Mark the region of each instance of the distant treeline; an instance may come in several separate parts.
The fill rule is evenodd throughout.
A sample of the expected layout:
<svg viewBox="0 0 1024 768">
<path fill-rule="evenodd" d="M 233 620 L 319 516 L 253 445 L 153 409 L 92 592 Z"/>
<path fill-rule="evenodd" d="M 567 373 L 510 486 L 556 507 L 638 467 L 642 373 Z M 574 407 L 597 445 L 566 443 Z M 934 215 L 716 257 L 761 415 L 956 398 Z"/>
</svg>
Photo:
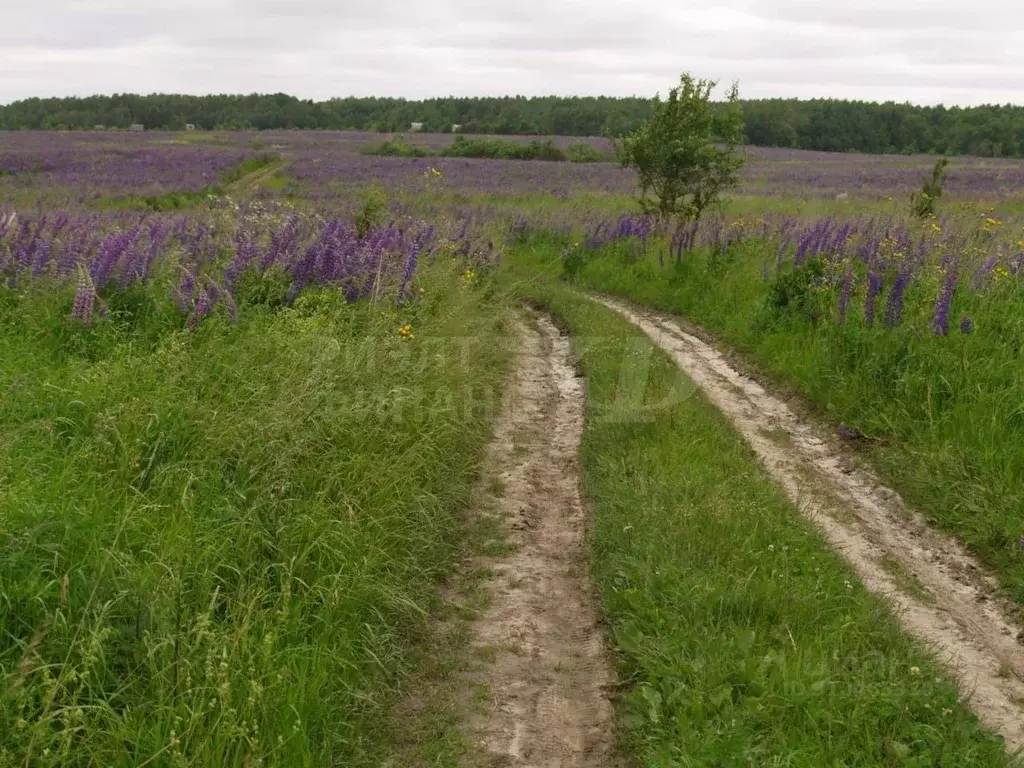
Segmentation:
<svg viewBox="0 0 1024 768">
<path fill-rule="evenodd" d="M 318 102 L 282 95 L 123 95 L 78 98 L 28 99 L 0 107 L 0 129 L 60 130 L 64 129 L 123 128 L 138 122 L 148 129 L 180 130 L 190 123 L 202 130 L 328 129 L 389 132 L 409 130 L 411 123 L 422 123 L 424 132 L 449 132 L 455 124 L 465 133 L 527 135 L 620 136 L 631 131 L 650 112 L 650 102 L 644 98 L 578 97 L 549 97 L 439 98 L 417 101 L 389 98 L 341 98 Z M 831 100 L 770 99 L 745 101 L 746 141 L 753 145 L 843 152 L 968 154 L 988 156 L 1024 156 L 1024 106 L 920 107 L 907 104 Z"/>
</svg>

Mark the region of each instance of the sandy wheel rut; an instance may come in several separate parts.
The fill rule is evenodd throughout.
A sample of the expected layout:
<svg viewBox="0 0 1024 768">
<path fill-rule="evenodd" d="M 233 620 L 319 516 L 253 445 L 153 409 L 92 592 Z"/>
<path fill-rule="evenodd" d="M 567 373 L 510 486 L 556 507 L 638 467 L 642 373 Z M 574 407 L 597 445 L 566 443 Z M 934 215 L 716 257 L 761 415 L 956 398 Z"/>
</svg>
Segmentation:
<svg viewBox="0 0 1024 768">
<path fill-rule="evenodd" d="M 1003 736 L 1011 753 L 1024 748 L 1024 636 L 1018 623 L 1019 609 L 999 599 L 995 581 L 957 541 L 928 527 L 926 523 L 870 472 L 856 467 L 841 446 L 798 418 L 784 403 L 751 379 L 738 373 L 715 347 L 682 329 L 672 318 L 601 297 L 600 302 L 624 316 L 663 349 L 737 428 L 784 491 L 858 574 L 865 587 L 891 601 L 903 629 L 925 642 L 958 680 L 963 696 L 985 726 Z"/>
<path fill-rule="evenodd" d="M 472 624 L 474 654 L 485 660 L 468 675 L 482 702 L 467 708 L 467 736 L 483 753 L 484 765 L 546 768 L 611 765 L 612 711 L 607 692 L 612 681 L 587 572 L 585 547 L 586 511 L 580 499 L 578 453 L 584 418 L 584 388 L 570 361 L 569 342 L 546 317 L 532 314 L 521 325 L 522 345 L 495 434 L 484 463 L 476 514 L 493 516 L 512 546 L 509 553 L 480 559 L 477 565 L 491 570 L 487 606 Z"/>
</svg>

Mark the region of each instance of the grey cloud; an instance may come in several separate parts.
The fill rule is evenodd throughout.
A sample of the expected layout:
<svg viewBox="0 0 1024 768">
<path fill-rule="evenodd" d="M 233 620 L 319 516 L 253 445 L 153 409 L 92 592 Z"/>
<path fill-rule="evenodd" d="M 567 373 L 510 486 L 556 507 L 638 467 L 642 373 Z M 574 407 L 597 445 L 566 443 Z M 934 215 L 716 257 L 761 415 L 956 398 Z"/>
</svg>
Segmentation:
<svg viewBox="0 0 1024 768">
<path fill-rule="evenodd" d="M 743 9 L 763 18 L 793 23 L 812 24 L 863 30 L 918 30 L 922 29 L 985 30 L 997 29 L 1009 23 L 1020 27 L 1022 15 L 1017 0 L 991 0 L 983 5 L 957 0 L 857 0 L 853 2 L 817 2 L 807 0 L 725 0 L 724 4 Z"/>
<path fill-rule="evenodd" d="M 612 0 L 522 0 L 505 4 L 482 0 L 180 0 L 172 4 L 150 0 L 14 0 L 0 4 L 0 103 L 29 95 L 76 94 L 133 90 L 195 92 L 284 91 L 315 98 L 354 94 L 421 96 L 450 94 L 575 93 L 623 95 L 662 92 L 685 70 L 727 81 L 738 78 L 746 96 L 836 96 L 957 103 L 1024 101 L 1024 47 L 1018 45 L 1024 23 L 1024 10 L 1016 0 L 993 0 L 984 8 L 957 0 L 709 0 L 651 0 L 641 5 Z"/>
</svg>

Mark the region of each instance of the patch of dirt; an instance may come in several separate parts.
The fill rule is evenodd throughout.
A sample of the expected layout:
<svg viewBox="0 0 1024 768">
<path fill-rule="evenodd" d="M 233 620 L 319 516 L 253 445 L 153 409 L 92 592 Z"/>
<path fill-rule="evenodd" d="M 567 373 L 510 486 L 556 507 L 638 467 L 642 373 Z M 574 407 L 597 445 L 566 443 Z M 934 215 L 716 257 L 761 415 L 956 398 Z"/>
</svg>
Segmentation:
<svg viewBox="0 0 1024 768">
<path fill-rule="evenodd" d="M 730 420 L 755 451 L 759 459 L 805 516 L 814 522 L 831 546 L 847 560 L 867 588 L 891 602 L 903 628 L 923 641 L 958 680 L 964 699 L 987 728 L 1003 736 L 1010 753 L 1024 748 L 1024 648 L 1018 608 L 999 598 L 998 584 L 955 539 L 934 530 L 871 472 L 855 465 L 847 448 L 798 416 L 785 403 L 754 380 L 737 372 L 723 355 L 710 344 L 681 328 L 671 317 L 629 306 L 623 302 L 602 297 L 595 299 L 624 316 L 662 348 Z"/>
<path fill-rule="evenodd" d="M 476 514 L 493 517 L 506 536 L 510 552 L 479 558 L 474 564 L 493 573 L 486 585 L 487 605 L 471 625 L 475 655 L 482 661 L 465 676 L 463 703 L 468 741 L 478 747 L 484 765 L 520 768 L 597 768 L 614 764 L 613 713 L 609 695 L 614 685 L 587 571 L 585 547 L 587 517 L 579 489 L 578 450 L 584 422 L 584 387 L 571 362 L 569 343 L 547 317 L 532 312 L 521 328 L 522 346 L 492 442 L 487 452 L 477 495 Z"/>
</svg>

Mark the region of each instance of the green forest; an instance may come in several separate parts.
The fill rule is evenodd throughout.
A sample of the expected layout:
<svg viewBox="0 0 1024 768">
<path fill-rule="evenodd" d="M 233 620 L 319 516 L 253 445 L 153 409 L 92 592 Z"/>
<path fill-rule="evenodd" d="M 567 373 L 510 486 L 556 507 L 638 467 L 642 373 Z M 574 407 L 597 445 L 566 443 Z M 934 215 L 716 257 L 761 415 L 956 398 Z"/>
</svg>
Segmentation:
<svg viewBox="0 0 1024 768">
<path fill-rule="evenodd" d="M 650 113 L 650 99 L 635 97 L 540 97 L 436 98 L 419 101 L 393 98 L 349 97 L 318 102 L 285 95 L 125 95 L 28 99 L 0 107 L 0 130 L 60 130 L 123 129 L 136 122 L 154 130 L 182 130 L 189 123 L 202 130 L 356 130 L 390 132 L 407 130 L 412 122 L 422 123 L 426 132 L 448 132 L 456 124 L 465 133 L 531 135 L 605 136 L 618 137 L 630 132 Z M 746 143 L 753 145 L 839 152 L 967 154 L 985 156 L 1024 156 L 1024 106 L 949 107 L 823 99 L 768 99 L 743 101 Z"/>
</svg>

